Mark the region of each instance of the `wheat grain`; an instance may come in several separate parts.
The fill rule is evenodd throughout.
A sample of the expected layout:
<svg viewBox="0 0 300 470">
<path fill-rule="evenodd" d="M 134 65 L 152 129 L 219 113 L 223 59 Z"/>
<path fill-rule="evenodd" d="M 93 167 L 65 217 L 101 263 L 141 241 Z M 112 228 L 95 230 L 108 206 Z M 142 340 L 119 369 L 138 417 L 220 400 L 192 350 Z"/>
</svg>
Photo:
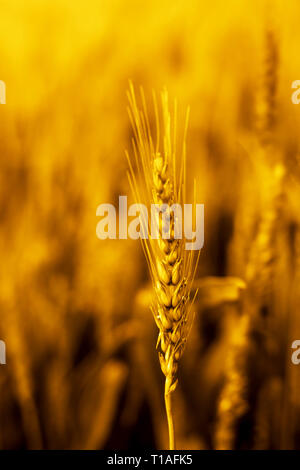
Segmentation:
<svg viewBox="0 0 300 470">
<path fill-rule="evenodd" d="M 159 235 L 158 239 L 149 238 L 142 241 L 154 289 L 154 298 L 151 308 L 154 318 L 159 330 L 157 345 L 161 369 L 165 376 L 165 400 L 169 429 L 170 448 L 175 449 L 173 420 L 171 406 L 171 394 L 177 386 L 177 375 L 178 363 L 183 353 L 192 321 L 192 315 L 191 308 L 195 297 L 190 298 L 191 289 L 199 257 L 195 255 L 194 251 L 186 252 L 185 247 L 185 238 L 177 239 L 175 231 L 175 220 L 176 214 L 169 212 L 167 217 L 159 221 Z M 177 172 L 176 149 L 176 121 L 177 107 L 175 101 L 174 108 L 174 118 L 172 122 L 168 104 L 168 95 L 166 90 L 161 95 L 161 108 L 158 107 L 155 93 L 153 96 L 156 126 L 156 141 L 154 145 L 143 89 L 141 89 L 142 110 L 138 108 L 133 87 L 130 82 L 129 99 L 129 116 L 132 124 L 134 135 L 133 143 L 134 159 L 128 158 L 130 170 L 128 176 L 135 197 L 147 205 L 156 204 L 165 211 L 164 205 L 184 204 L 186 197 L 186 170 L 185 166 L 186 154 L 185 142 L 188 118 L 188 112 L 185 128 L 181 162 L 179 172 Z"/>
</svg>

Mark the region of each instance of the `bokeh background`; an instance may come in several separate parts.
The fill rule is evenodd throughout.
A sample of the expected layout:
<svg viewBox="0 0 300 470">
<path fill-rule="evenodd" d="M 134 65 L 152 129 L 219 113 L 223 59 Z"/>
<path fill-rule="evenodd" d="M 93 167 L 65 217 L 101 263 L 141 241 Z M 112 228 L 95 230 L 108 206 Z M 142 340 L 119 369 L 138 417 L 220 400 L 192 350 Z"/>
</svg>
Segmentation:
<svg viewBox="0 0 300 470">
<path fill-rule="evenodd" d="M 179 369 L 179 386 L 174 398 L 177 445 L 183 449 L 291 449 L 300 447 L 300 368 L 291 363 L 291 342 L 300 338 L 300 219 L 299 212 L 300 190 L 299 143 L 300 108 L 291 103 L 291 82 L 300 78 L 299 29 L 299 1 L 226 0 L 209 2 L 196 0 L 98 0 L 74 1 L 60 0 L 0 0 L 0 77 L 7 85 L 6 105 L 0 106 L 0 338 L 7 343 L 7 365 L 0 365 L 0 448 L 5 449 L 164 449 L 168 441 L 163 399 L 163 378 L 155 349 L 157 330 L 148 306 L 150 291 L 147 269 L 139 242 L 96 239 L 96 207 L 102 203 L 117 203 L 119 195 L 130 194 L 124 149 L 130 149 L 132 133 L 126 109 L 128 78 L 143 89 L 151 102 L 151 93 L 167 87 L 171 99 L 177 97 L 181 119 L 188 104 L 192 108 L 187 143 L 188 177 L 197 179 L 198 201 L 205 204 L 205 242 L 195 283 L 199 290 L 194 325 Z"/>
</svg>

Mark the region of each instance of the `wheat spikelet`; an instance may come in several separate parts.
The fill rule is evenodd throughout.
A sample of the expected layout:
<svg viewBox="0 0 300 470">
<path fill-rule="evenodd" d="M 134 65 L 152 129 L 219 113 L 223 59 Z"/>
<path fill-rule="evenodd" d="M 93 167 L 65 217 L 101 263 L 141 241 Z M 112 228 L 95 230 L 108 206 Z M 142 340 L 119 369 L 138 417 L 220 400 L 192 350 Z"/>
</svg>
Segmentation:
<svg viewBox="0 0 300 470">
<path fill-rule="evenodd" d="M 128 94 L 129 102 L 129 114 L 134 134 L 133 144 L 134 154 L 132 161 L 127 154 L 130 170 L 128 175 L 134 196 L 149 207 L 154 204 L 161 208 L 166 217 L 159 220 L 158 239 L 151 238 L 142 240 L 144 252 L 147 260 L 155 294 L 151 308 L 155 321 L 159 329 L 157 345 L 161 369 L 165 376 L 165 400 L 169 427 L 170 449 L 175 447 L 170 394 L 176 389 L 178 362 L 182 355 L 191 325 L 192 317 L 191 310 L 196 294 L 190 299 L 191 289 L 199 257 L 194 255 L 194 251 L 185 251 L 185 237 L 177 238 L 176 229 L 176 213 L 170 211 L 166 214 L 167 208 L 163 205 L 184 204 L 186 196 L 185 155 L 185 140 L 187 125 L 187 118 L 185 129 L 181 165 L 177 174 L 176 149 L 176 101 L 174 107 L 174 122 L 172 123 L 168 103 L 168 95 L 165 90 L 161 95 L 161 114 L 159 110 L 155 94 L 153 94 L 156 126 L 156 142 L 154 146 L 143 90 L 141 90 L 142 110 L 138 108 L 132 83 Z M 136 172 L 133 166 L 134 162 L 136 166 Z M 160 120 L 162 114 L 162 125 Z"/>
</svg>

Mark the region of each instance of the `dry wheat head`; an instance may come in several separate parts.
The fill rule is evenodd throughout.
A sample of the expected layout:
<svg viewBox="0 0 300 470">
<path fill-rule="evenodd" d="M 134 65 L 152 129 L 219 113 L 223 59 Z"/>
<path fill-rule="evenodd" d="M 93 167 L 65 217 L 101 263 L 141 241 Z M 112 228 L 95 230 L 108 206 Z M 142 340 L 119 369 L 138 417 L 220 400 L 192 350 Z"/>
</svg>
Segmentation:
<svg viewBox="0 0 300 470">
<path fill-rule="evenodd" d="M 195 296 L 190 297 L 191 289 L 196 270 L 199 254 L 196 256 L 194 251 L 186 251 L 184 234 L 177 239 L 176 226 L 176 212 L 166 209 L 174 204 L 184 204 L 185 200 L 186 179 L 185 172 L 185 142 L 187 119 L 185 129 L 181 157 L 181 161 L 178 166 L 176 154 L 176 101 L 174 105 L 174 118 L 172 122 L 168 104 L 168 95 L 165 90 L 161 95 L 161 107 L 158 106 L 155 94 L 153 96 L 156 126 L 156 143 L 153 139 L 146 104 L 142 88 L 141 93 L 142 109 L 138 108 L 132 83 L 128 92 L 129 104 L 129 114 L 134 134 L 133 144 L 134 158 L 128 158 L 130 168 L 129 179 L 134 196 L 148 207 L 154 204 L 160 207 L 166 217 L 160 217 L 158 225 L 158 239 L 153 239 L 150 234 L 148 239 L 142 240 L 143 248 L 148 264 L 154 289 L 154 299 L 151 308 L 155 321 L 159 329 L 158 344 L 161 369 L 166 378 L 165 393 L 169 393 L 176 389 L 178 362 L 183 352 L 191 325 L 192 315 L 191 309 Z M 177 166 L 179 170 L 177 175 Z"/>
</svg>

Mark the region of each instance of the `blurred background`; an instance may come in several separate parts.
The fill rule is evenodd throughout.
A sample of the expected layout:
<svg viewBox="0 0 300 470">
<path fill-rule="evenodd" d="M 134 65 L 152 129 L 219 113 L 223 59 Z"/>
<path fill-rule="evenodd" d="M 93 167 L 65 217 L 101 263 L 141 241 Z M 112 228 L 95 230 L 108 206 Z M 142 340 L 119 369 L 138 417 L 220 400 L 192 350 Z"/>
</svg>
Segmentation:
<svg viewBox="0 0 300 470">
<path fill-rule="evenodd" d="M 167 88 L 171 99 L 177 97 L 181 122 L 188 104 L 192 108 L 187 143 L 188 177 L 197 180 L 198 201 L 205 204 L 205 239 L 195 285 L 199 288 L 194 325 L 179 370 L 179 386 L 174 398 L 177 447 L 183 449 L 300 449 L 300 368 L 291 363 L 291 341 L 300 338 L 300 217 L 298 207 L 300 199 L 299 131 L 300 108 L 291 103 L 291 82 L 300 78 L 299 31 L 299 6 L 297 1 L 221 0 L 175 0 L 141 2 L 137 0 L 72 0 L 0 0 L 0 77 L 7 85 L 6 105 L 0 105 L 0 339 L 5 341 L 7 350 L 6 365 L 0 365 L 0 449 L 164 449 L 168 441 L 163 399 L 163 378 L 155 349 L 157 330 L 149 309 L 150 291 L 147 268 L 139 242 L 128 240 L 99 241 L 96 237 L 96 206 L 109 202 L 117 205 L 118 195 L 130 194 L 124 149 L 130 149 L 132 134 L 126 108 L 128 79 L 143 87 L 150 102 L 152 91 Z"/>
</svg>

